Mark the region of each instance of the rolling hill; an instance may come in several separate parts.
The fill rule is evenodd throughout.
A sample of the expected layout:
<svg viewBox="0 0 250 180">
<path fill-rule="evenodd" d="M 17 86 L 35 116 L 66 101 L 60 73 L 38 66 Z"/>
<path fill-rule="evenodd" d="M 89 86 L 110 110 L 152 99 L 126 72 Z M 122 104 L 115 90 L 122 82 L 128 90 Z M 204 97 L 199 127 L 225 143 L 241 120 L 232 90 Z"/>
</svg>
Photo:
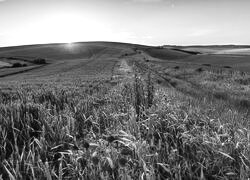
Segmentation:
<svg viewBox="0 0 250 180">
<path fill-rule="evenodd" d="M 0 60 L 2 65 L 9 66 L 14 62 L 25 63 L 25 67 L 12 68 L 1 66 L 0 73 L 1 80 L 21 80 L 48 79 L 69 79 L 73 77 L 76 77 L 84 79 L 107 78 L 112 78 L 114 69 L 123 58 L 133 58 L 138 61 L 143 60 L 155 60 L 158 62 L 165 63 L 164 66 L 168 66 L 168 63 L 173 62 L 180 63 L 184 66 L 189 65 L 199 65 L 208 64 L 214 67 L 229 67 L 244 71 L 250 71 L 249 48 L 245 47 L 229 46 L 207 46 L 181 47 L 177 46 L 167 47 L 157 47 L 134 44 L 109 42 L 77 42 L 79 43 L 65 44 L 54 44 L 32 45 L 0 48 Z M 46 59 L 46 64 L 35 64 L 33 60 L 39 58 Z M 195 52 L 200 52 L 201 54 Z"/>
<path fill-rule="evenodd" d="M 162 59 L 177 59 L 189 56 L 189 54 L 173 50 L 163 49 L 158 49 L 154 47 L 139 45 L 122 43 L 102 42 L 88 42 L 84 43 L 62 44 L 29 45 L 27 46 L 0 48 L 0 58 L 5 59 L 5 64 L 11 61 L 7 59 L 12 59 L 29 62 L 32 64 L 28 67 L 12 68 L 7 68 L 0 70 L 0 77 L 7 79 L 23 79 L 46 78 L 44 77 L 53 78 L 75 76 L 85 76 L 87 79 L 96 76 L 112 76 L 113 67 L 121 60 L 123 55 L 136 55 L 138 49 L 142 51 L 150 56 Z M 46 64 L 37 66 L 31 63 L 36 58 L 41 58 L 46 59 Z"/>
</svg>

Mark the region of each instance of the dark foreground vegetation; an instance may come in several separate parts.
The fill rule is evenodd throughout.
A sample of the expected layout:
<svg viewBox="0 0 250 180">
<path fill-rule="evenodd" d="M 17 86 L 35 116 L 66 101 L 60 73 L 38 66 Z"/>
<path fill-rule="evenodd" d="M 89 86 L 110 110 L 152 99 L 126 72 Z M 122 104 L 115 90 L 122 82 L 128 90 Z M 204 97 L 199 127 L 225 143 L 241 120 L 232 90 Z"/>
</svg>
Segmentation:
<svg viewBox="0 0 250 180">
<path fill-rule="evenodd" d="M 83 84 L 73 84 L 66 86 L 58 84 L 42 85 L 20 84 L 18 88 L 2 88 L 0 95 L 0 172 L 2 179 L 140 179 L 144 180 L 167 179 L 244 179 L 250 178 L 250 143 L 250 131 L 246 124 L 246 115 L 235 110 L 226 108 L 221 104 L 216 105 L 205 99 L 196 99 L 170 88 L 165 88 L 155 85 L 149 75 L 145 80 L 137 75 L 127 83 L 121 82 L 112 87 L 109 82 L 98 82 Z"/>
</svg>

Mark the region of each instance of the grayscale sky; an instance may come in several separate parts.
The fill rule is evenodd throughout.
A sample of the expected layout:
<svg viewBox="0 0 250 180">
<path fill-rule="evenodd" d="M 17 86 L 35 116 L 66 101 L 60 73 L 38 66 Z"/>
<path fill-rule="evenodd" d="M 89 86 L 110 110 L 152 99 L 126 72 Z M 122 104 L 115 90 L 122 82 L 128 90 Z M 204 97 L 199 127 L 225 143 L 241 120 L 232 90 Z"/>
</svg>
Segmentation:
<svg viewBox="0 0 250 180">
<path fill-rule="evenodd" d="M 250 0 L 0 0 L 0 46 L 10 46 L 14 45 L 84 41 L 116 41 L 154 45 L 172 44 L 181 45 L 208 44 L 250 44 Z"/>
</svg>

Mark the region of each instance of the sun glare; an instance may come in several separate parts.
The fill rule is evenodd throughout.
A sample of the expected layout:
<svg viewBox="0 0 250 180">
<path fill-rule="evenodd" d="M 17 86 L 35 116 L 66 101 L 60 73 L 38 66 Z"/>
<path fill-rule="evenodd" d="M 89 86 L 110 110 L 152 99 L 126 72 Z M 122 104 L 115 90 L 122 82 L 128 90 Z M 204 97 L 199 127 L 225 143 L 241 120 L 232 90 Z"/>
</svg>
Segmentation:
<svg viewBox="0 0 250 180">
<path fill-rule="evenodd" d="M 23 43 L 52 43 L 56 42 L 63 43 L 68 43 L 68 46 L 72 46 L 72 42 L 102 40 L 103 37 L 107 37 L 107 34 L 113 34 L 109 32 L 108 33 L 109 29 L 103 23 L 95 19 L 95 18 L 82 13 L 76 12 L 66 12 L 68 13 L 56 12 L 58 13 L 53 13 L 36 20 L 31 22 L 24 27 L 19 30 L 19 33 L 13 36 L 13 41 Z"/>
<path fill-rule="evenodd" d="M 46 27 L 51 27 L 51 29 L 45 34 L 53 37 L 49 37 L 51 38 L 55 38 L 56 41 L 62 41 L 66 43 L 70 43 L 76 41 L 80 38 L 85 38 L 86 34 L 88 34 L 88 36 L 93 36 L 93 33 L 92 35 L 90 30 L 89 32 L 87 26 L 90 27 L 94 28 L 91 19 L 88 19 L 80 14 L 71 13 L 67 13 L 65 14 L 57 14 L 53 16 L 49 17 L 44 21 Z"/>
<path fill-rule="evenodd" d="M 65 46 L 68 50 L 73 51 L 75 48 L 75 43 L 73 42 L 67 42 L 65 45 Z"/>
</svg>

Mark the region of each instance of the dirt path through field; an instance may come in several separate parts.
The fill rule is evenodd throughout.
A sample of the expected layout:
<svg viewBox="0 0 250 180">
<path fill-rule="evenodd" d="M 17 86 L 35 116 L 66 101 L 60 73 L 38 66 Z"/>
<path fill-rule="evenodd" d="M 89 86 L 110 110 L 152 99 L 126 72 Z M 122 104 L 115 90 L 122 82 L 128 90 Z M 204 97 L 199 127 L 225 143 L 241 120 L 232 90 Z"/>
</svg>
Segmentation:
<svg viewBox="0 0 250 180">
<path fill-rule="evenodd" d="M 132 69 L 128 64 L 126 60 L 122 60 L 120 66 L 119 70 L 125 74 L 131 74 L 133 72 Z"/>
<path fill-rule="evenodd" d="M 133 71 L 132 67 L 130 67 L 125 59 L 122 59 L 117 65 L 115 68 L 113 75 L 113 77 L 111 78 L 116 79 L 129 79 L 133 77 Z"/>
</svg>

